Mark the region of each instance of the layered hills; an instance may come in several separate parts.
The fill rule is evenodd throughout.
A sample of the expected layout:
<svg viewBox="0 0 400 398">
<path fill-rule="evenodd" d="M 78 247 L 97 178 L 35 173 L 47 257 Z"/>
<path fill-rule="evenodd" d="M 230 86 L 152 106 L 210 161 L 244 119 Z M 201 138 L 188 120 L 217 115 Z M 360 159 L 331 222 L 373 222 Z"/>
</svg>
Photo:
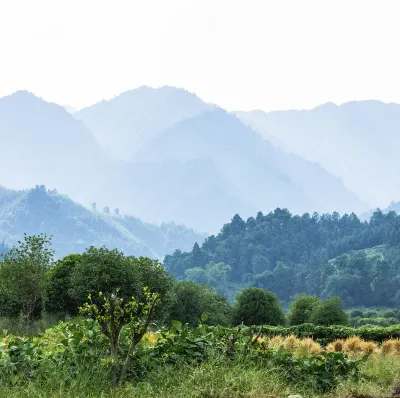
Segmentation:
<svg viewBox="0 0 400 398">
<path fill-rule="evenodd" d="M 33 235 L 44 233 L 52 236 L 52 245 L 58 257 L 63 256 L 69 253 L 77 253 L 82 252 L 90 246 L 116 248 L 122 250 L 126 253 L 138 256 L 147 256 L 160 259 L 177 249 L 185 248 L 189 251 L 193 246 L 194 242 L 203 240 L 203 235 L 185 227 L 170 223 L 159 225 L 145 223 L 135 217 L 120 214 L 119 209 L 97 209 L 94 203 L 92 209 L 86 208 L 54 190 L 47 190 L 43 185 L 36 188 L 18 191 L 0 188 L 0 241 L 5 250 L 5 246 L 12 247 L 24 234 Z"/>
</svg>

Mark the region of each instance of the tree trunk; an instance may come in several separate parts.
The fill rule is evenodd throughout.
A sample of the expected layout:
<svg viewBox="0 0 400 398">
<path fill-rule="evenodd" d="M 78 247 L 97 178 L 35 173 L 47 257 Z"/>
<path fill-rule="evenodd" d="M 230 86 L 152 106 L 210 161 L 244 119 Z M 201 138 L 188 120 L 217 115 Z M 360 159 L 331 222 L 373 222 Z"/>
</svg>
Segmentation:
<svg viewBox="0 0 400 398">
<path fill-rule="evenodd" d="M 112 367 L 112 387 L 114 390 L 117 386 L 117 379 L 118 359 L 118 339 L 113 338 L 110 342 L 111 343 L 111 347 Z"/>
<path fill-rule="evenodd" d="M 144 333 L 140 333 L 140 334 L 133 338 L 128 351 L 121 373 L 120 377 L 119 382 L 120 385 L 124 383 L 125 379 L 126 379 L 127 373 L 131 364 L 132 360 L 133 353 L 136 347 L 136 346 L 141 339 L 143 337 Z"/>
<path fill-rule="evenodd" d="M 132 361 L 132 356 L 137 344 L 138 344 L 146 332 L 148 328 L 153 315 L 154 310 L 157 302 L 153 302 L 150 307 L 146 320 L 144 324 L 138 333 L 132 336 L 132 341 L 129 348 L 121 373 L 119 381 L 120 385 L 124 383 L 127 375 L 128 370 Z"/>
</svg>

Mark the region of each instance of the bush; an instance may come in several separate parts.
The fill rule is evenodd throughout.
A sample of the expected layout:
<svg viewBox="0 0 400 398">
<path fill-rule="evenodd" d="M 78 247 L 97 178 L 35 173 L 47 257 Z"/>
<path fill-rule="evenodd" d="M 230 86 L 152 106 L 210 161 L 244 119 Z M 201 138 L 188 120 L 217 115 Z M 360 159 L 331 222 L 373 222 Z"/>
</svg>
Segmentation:
<svg viewBox="0 0 400 398">
<path fill-rule="evenodd" d="M 198 320 L 204 312 L 208 314 L 207 324 L 214 325 L 229 326 L 231 323 L 231 308 L 226 299 L 213 291 L 209 286 L 203 285 L 199 285 L 190 281 L 183 281 L 175 284 L 172 290 L 166 310 L 167 316 L 166 322 L 169 323 L 174 320 L 194 326 L 198 324 Z"/>
<path fill-rule="evenodd" d="M 81 260 L 81 254 L 71 254 L 56 262 L 56 263 L 49 271 L 47 277 L 45 300 L 45 307 L 46 311 L 57 313 L 65 313 L 71 315 L 77 315 L 80 303 L 70 295 L 70 277 L 75 268 L 76 264 Z"/>
<path fill-rule="evenodd" d="M 365 318 L 374 318 L 378 317 L 378 312 L 374 310 L 369 310 L 371 311 L 367 311 L 364 315 Z"/>
<path fill-rule="evenodd" d="M 364 317 L 364 315 L 363 311 L 359 309 L 355 309 L 350 312 L 350 317 L 353 318 L 362 317 L 360 318 Z"/>
<path fill-rule="evenodd" d="M 304 324 L 305 323 L 310 323 L 312 313 L 317 306 L 321 303 L 320 299 L 314 296 L 309 296 L 305 294 L 301 294 L 296 296 L 295 300 L 291 303 L 290 307 L 290 311 L 288 315 L 288 322 L 291 326 Z"/>
<path fill-rule="evenodd" d="M 390 310 L 386 311 L 381 315 L 385 318 L 394 318 L 398 319 L 399 318 L 399 314 L 396 311 Z"/>
<path fill-rule="evenodd" d="M 319 303 L 314 309 L 310 318 L 311 322 L 316 325 L 321 325 L 325 326 L 334 325 L 349 325 L 349 319 L 347 314 L 342 307 L 342 300 L 338 297 L 333 297 L 329 299 Z"/>
<path fill-rule="evenodd" d="M 242 323 L 246 325 L 282 325 L 285 323 L 285 319 L 282 308 L 275 294 L 262 288 L 247 288 L 238 294 L 233 313 L 233 323 L 237 325 Z"/>
</svg>

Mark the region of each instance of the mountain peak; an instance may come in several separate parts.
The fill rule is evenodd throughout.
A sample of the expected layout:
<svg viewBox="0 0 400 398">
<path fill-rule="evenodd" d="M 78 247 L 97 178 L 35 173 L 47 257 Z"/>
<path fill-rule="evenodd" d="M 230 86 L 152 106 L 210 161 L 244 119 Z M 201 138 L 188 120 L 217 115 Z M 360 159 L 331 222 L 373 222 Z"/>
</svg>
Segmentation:
<svg viewBox="0 0 400 398">
<path fill-rule="evenodd" d="M 146 85 L 133 90 L 127 91 L 109 100 L 103 101 L 78 112 L 74 116 L 83 121 L 86 126 L 93 132 L 99 142 L 117 158 L 125 160 L 131 159 L 143 145 L 162 131 L 183 120 L 194 117 L 212 107 L 204 102 L 194 94 L 180 88 L 165 86 L 158 88 L 153 88 Z"/>
<path fill-rule="evenodd" d="M 42 99 L 31 92 L 26 90 L 19 90 L 11 94 L 0 99 L 0 101 L 17 101 L 23 103 L 35 101 L 43 101 Z"/>
</svg>

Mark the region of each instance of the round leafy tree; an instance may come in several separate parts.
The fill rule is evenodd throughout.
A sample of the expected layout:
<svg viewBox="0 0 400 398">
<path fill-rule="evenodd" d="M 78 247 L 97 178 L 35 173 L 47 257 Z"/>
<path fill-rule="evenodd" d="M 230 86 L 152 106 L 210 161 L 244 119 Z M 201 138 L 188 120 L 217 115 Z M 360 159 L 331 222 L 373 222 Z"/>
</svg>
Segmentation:
<svg viewBox="0 0 400 398">
<path fill-rule="evenodd" d="M 342 307 L 342 301 L 339 297 L 335 296 L 320 303 L 314 310 L 311 316 L 311 322 L 316 325 L 328 326 L 333 325 L 349 325 L 349 320 L 348 315 Z"/>
<path fill-rule="evenodd" d="M 296 296 L 295 300 L 291 303 L 290 307 L 290 311 L 288 315 L 288 319 L 289 325 L 293 326 L 311 322 L 311 316 L 314 309 L 320 304 L 321 300 L 314 296 L 310 296 L 305 294 L 301 294 Z"/>
<path fill-rule="evenodd" d="M 242 323 L 246 325 L 281 325 L 285 323 L 285 317 L 281 306 L 275 294 L 262 288 L 247 288 L 237 295 L 234 311 L 233 321 L 236 325 Z"/>
</svg>

